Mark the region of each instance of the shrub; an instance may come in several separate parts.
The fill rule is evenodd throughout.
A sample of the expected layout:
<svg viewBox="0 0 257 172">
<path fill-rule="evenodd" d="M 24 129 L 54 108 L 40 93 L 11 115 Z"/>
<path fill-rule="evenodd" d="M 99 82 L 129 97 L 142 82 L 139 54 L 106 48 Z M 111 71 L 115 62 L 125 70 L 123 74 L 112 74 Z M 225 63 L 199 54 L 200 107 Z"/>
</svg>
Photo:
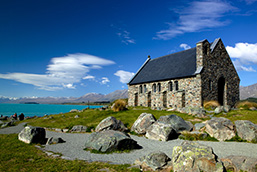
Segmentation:
<svg viewBox="0 0 257 172">
<path fill-rule="evenodd" d="M 126 110 L 127 103 L 126 100 L 122 99 L 119 99 L 115 101 L 113 105 L 113 109 L 112 107 L 113 111 L 117 112 L 121 111 Z"/>
<path fill-rule="evenodd" d="M 257 108 L 257 103 L 253 102 L 245 101 L 241 102 L 240 101 L 237 105 L 237 108 L 244 109 L 251 109 L 249 108 L 253 107 Z"/>
<path fill-rule="evenodd" d="M 215 108 L 221 105 L 216 101 L 212 100 L 210 101 L 208 101 L 204 102 L 204 108 L 208 109 L 211 108 Z"/>
</svg>

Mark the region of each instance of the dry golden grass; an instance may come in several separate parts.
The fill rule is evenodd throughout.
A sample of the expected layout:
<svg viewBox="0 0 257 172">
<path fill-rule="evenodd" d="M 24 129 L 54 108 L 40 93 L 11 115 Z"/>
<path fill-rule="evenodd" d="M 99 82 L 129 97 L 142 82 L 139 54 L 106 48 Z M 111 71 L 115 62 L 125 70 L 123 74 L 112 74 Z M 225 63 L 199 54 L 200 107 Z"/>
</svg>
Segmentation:
<svg viewBox="0 0 257 172">
<path fill-rule="evenodd" d="M 221 105 L 216 101 L 212 100 L 210 101 L 205 101 L 204 104 L 204 108 L 208 109 L 209 108 L 215 108 Z"/>
<path fill-rule="evenodd" d="M 237 108 L 242 109 L 248 109 L 252 107 L 253 107 L 257 108 L 257 103 L 253 102 L 245 101 L 241 102 L 239 102 L 236 106 Z"/>
<path fill-rule="evenodd" d="M 127 101 L 123 99 L 119 99 L 115 101 L 114 104 L 114 105 L 112 110 L 116 112 L 117 112 L 121 111 L 126 110 L 127 102 Z"/>
</svg>

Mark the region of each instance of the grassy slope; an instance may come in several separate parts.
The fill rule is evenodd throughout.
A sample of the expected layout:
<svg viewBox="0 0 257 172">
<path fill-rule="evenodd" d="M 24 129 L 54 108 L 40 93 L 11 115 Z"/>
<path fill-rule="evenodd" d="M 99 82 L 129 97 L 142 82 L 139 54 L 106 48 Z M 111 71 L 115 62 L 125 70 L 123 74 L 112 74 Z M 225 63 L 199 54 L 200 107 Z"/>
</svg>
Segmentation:
<svg viewBox="0 0 257 172">
<path fill-rule="evenodd" d="M 178 115 L 184 119 L 187 120 L 193 120 L 194 118 L 195 117 L 189 115 L 176 112 L 158 111 L 151 110 L 147 108 L 142 108 L 138 107 L 140 108 L 126 110 L 126 111 L 117 112 L 113 112 L 112 110 L 107 111 L 91 110 L 85 110 L 84 112 L 76 113 L 78 112 L 64 114 L 52 115 L 51 118 L 44 119 L 44 117 L 40 118 L 26 120 L 30 125 L 51 128 L 59 128 L 63 129 L 65 128 L 70 129 L 72 126 L 77 125 L 84 125 L 89 127 L 93 127 L 95 128 L 101 120 L 105 119 L 107 117 L 112 116 L 119 120 L 120 120 L 124 123 L 126 127 L 131 128 L 133 124 L 141 113 L 145 113 L 144 112 L 153 114 L 157 119 L 161 116 L 166 115 L 174 114 Z M 77 115 L 79 115 L 79 118 L 73 118 Z"/>
<path fill-rule="evenodd" d="M 84 161 L 78 160 L 72 161 L 68 160 L 64 160 L 60 158 L 51 158 L 47 156 L 43 152 L 38 149 L 32 144 L 26 144 L 22 142 L 17 139 L 17 134 L 12 134 L 8 135 L 0 135 L 0 171 L 11 171 L 9 172 L 18 171 L 27 171 L 25 172 L 32 171 L 30 172 L 39 171 L 85 171 L 91 172 L 94 171 L 100 171 L 100 169 L 109 169 L 112 171 L 125 171 L 123 172 L 132 171 L 140 171 L 137 169 L 128 169 L 129 165 L 114 165 L 106 163 L 96 162 L 88 163 Z"/>
<path fill-rule="evenodd" d="M 44 117 L 26 120 L 30 125 L 51 128 L 58 128 L 65 129 L 63 128 L 69 129 L 75 125 L 84 125 L 88 127 L 92 127 L 95 128 L 99 122 L 107 117 L 112 116 L 120 120 L 130 129 L 135 121 L 141 113 L 145 113 L 144 112 L 153 114 L 157 120 L 161 116 L 166 115 L 175 114 L 181 117 L 185 120 L 191 121 L 193 123 L 204 121 L 210 119 L 208 118 L 203 119 L 194 117 L 190 115 L 176 112 L 160 111 L 151 110 L 147 108 L 139 107 L 140 108 L 126 110 L 126 111 L 117 112 L 113 112 L 112 110 L 107 111 L 91 110 L 86 110 L 83 112 L 77 113 L 79 112 L 67 113 L 65 114 L 51 115 L 51 118 L 44 119 Z M 230 113 L 224 114 L 222 113 L 214 115 L 216 117 L 224 117 L 229 119 L 233 122 L 237 120 L 249 120 L 256 124 L 257 124 L 257 111 L 245 110 L 237 110 L 233 111 L 228 112 Z M 79 118 L 73 118 L 77 115 L 79 115 Z"/>
</svg>

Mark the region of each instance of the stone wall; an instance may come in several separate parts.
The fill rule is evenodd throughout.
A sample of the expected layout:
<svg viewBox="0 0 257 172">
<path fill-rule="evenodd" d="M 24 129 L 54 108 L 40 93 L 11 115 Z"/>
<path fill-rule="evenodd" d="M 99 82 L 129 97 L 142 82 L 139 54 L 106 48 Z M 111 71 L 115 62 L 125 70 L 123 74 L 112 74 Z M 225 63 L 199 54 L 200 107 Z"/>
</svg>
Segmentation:
<svg viewBox="0 0 257 172">
<path fill-rule="evenodd" d="M 201 78 L 199 74 L 195 77 L 191 77 L 164 81 L 156 82 L 141 84 L 133 85 L 129 85 L 128 96 L 129 94 L 129 103 L 128 101 L 129 106 L 142 106 L 149 107 L 149 105 L 152 109 L 171 108 L 179 108 L 183 107 L 188 106 L 200 107 L 202 105 L 201 92 Z M 176 90 L 176 86 L 175 84 L 176 80 L 178 83 L 178 90 Z M 157 85 L 161 85 L 161 89 L 159 90 Z M 170 88 L 170 83 L 172 83 L 172 91 Z M 156 91 L 154 91 L 154 85 L 156 85 Z M 166 101 L 164 100 L 166 96 Z"/>
<path fill-rule="evenodd" d="M 223 96 L 223 102 L 220 102 L 220 104 L 234 106 L 239 100 L 239 86 L 240 80 L 231 60 L 226 50 L 224 45 L 220 39 L 213 50 L 210 49 L 210 45 L 208 41 L 204 42 L 203 50 L 205 45 L 206 49 L 206 54 L 202 50 L 203 58 L 203 71 L 201 72 L 202 84 L 202 97 L 203 101 L 215 100 L 216 101 L 221 101 L 221 93 L 219 95 L 219 90 L 222 91 L 224 86 Z M 224 85 L 220 81 L 224 80 Z M 219 82 L 221 83 L 219 86 Z"/>
</svg>

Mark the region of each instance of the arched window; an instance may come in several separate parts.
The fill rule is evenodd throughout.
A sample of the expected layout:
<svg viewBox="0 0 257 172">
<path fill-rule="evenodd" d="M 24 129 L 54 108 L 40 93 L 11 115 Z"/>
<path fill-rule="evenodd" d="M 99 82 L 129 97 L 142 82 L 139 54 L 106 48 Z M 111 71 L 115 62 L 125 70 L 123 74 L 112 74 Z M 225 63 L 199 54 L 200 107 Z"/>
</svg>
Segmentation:
<svg viewBox="0 0 257 172">
<path fill-rule="evenodd" d="M 180 89 L 179 88 L 178 81 L 173 82 L 175 83 L 175 89 L 176 91 Z"/>
<path fill-rule="evenodd" d="M 144 93 L 148 92 L 147 91 L 147 88 L 145 84 L 144 86 Z"/>
<path fill-rule="evenodd" d="M 140 95 L 143 91 L 142 90 L 142 85 L 140 85 L 139 90 Z"/>
<path fill-rule="evenodd" d="M 154 91 L 152 92 L 156 92 L 156 84 L 153 84 L 152 90 Z"/>
<path fill-rule="evenodd" d="M 161 92 L 161 85 L 162 84 L 158 83 L 158 92 Z"/>
<path fill-rule="evenodd" d="M 168 83 L 168 87 L 169 91 L 173 91 L 173 83 L 171 81 Z"/>
</svg>

